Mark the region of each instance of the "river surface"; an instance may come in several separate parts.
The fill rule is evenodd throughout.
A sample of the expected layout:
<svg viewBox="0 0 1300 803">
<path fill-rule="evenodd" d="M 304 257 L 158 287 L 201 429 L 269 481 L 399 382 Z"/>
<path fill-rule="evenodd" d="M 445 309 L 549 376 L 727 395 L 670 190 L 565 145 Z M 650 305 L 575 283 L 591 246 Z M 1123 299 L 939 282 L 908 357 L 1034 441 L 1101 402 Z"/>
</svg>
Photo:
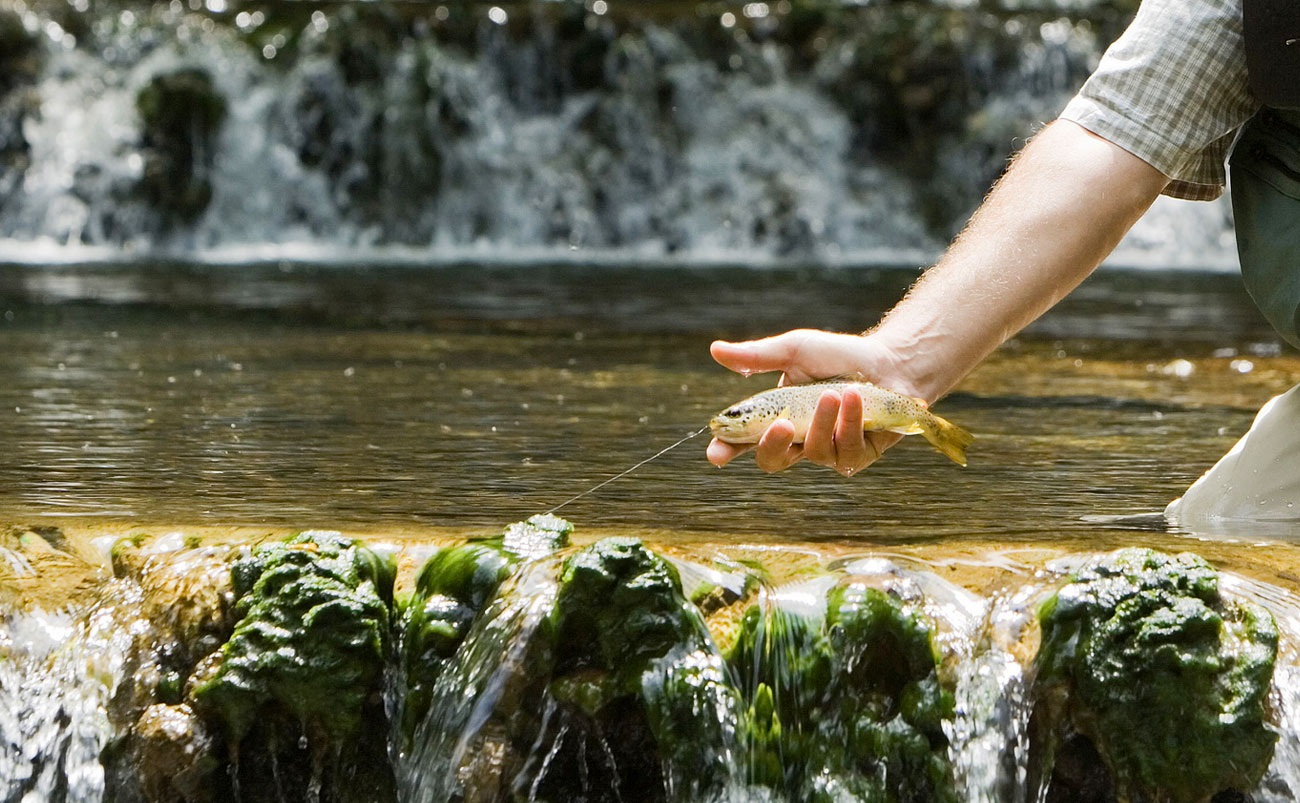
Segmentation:
<svg viewBox="0 0 1300 803">
<path fill-rule="evenodd" d="M 0 600 L 9 612 L 0 642 L 0 782 L 9 800 L 84 801 L 115 799 L 101 756 L 124 725 L 110 717 L 114 691 L 136 672 L 131 635 L 152 633 L 148 593 L 215 594 L 227 565 L 196 544 L 255 541 L 309 529 L 341 530 L 394 553 L 401 596 L 437 545 L 492 532 L 567 501 L 702 427 L 716 411 L 775 382 L 773 375 L 742 378 L 711 362 L 710 339 L 754 337 L 802 325 L 860 331 L 896 300 L 917 275 L 914 267 L 778 268 L 565 265 L 132 265 L 0 266 Z M 807 464 L 767 476 L 746 457 L 719 471 L 705 461 L 703 435 L 560 509 L 581 545 L 607 535 L 637 535 L 696 575 L 712 565 L 760 566 L 777 597 L 804 600 L 843 573 L 914 576 L 964 623 L 942 639 L 963 713 L 952 725 L 950 758 L 967 802 L 1030 800 L 1025 735 L 1029 714 L 1019 665 L 997 635 L 1090 554 L 1132 545 L 1198 553 L 1219 568 L 1228 594 L 1265 604 L 1281 630 L 1280 659 L 1270 704 L 1280 740 L 1254 799 L 1266 803 L 1300 800 L 1300 575 L 1300 524 L 1228 527 L 1212 534 L 1169 530 L 1157 514 L 1232 445 L 1264 401 L 1300 381 L 1300 356 L 1279 344 L 1232 274 L 1108 270 L 987 361 L 935 409 L 977 435 L 964 470 L 912 437 L 852 480 Z M 398 800 L 441 800 L 453 763 L 418 752 L 394 764 Z M 164 580 L 139 585 L 110 566 L 110 546 L 137 534 Z M 515 592 L 526 608 L 547 595 L 535 589 Z"/>
<path fill-rule="evenodd" d="M 231 267 L 148 264 L 0 268 L 0 521 L 32 524 L 309 528 L 324 527 L 408 533 L 492 529 L 553 507 L 701 427 L 717 409 L 774 383 L 775 376 L 739 377 L 712 363 L 706 348 L 713 337 L 741 338 L 803 325 L 852 330 L 867 326 L 904 290 L 916 270 L 900 267 L 845 269 L 649 268 L 594 266 L 329 267 L 282 264 Z M 1095 523 L 1091 518 L 1158 511 L 1215 461 L 1248 426 L 1258 405 L 1300 380 L 1300 359 L 1273 336 L 1231 274 L 1112 272 L 1101 273 L 1030 331 L 1002 349 L 935 409 L 977 434 L 967 469 L 954 466 L 918 438 L 907 439 L 867 473 L 849 480 L 805 464 L 777 476 L 764 475 L 747 458 L 719 471 L 703 460 L 703 435 L 562 510 L 580 529 L 648 532 L 658 540 L 742 540 L 782 543 L 1046 542 L 1104 548 L 1156 536 Z"/>
</svg>

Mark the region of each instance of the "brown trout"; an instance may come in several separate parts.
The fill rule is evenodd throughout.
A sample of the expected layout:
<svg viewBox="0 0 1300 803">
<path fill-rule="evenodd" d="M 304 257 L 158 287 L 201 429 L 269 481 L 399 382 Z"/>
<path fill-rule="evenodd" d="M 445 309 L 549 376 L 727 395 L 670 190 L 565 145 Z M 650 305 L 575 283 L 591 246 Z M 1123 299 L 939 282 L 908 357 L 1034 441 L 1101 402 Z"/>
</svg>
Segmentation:
<svg viewBox="0 0 1300 803">
<path fill-rule="evenodd" d="M 858 391 L 863 399 L 864 431 L 891 431 L 905 435 L 920 434 L 948 458 L 962 466 L 966 465 L 966 448 L 973 442 L 973 436 L 965 430 L 931 413 L 924 401 L 900 394 L 857 379 L 835 379 L 769 389 L 732 405 L 713 417 L 709 426 L 715 438 L 731 444 L 756 444 L 768 426 L 779 418 L 789 420 L 795 427 L 794 443 L 802 443 L 819 399 L 827 390 L 841 393 L 850 388 Z"/>
</svg>

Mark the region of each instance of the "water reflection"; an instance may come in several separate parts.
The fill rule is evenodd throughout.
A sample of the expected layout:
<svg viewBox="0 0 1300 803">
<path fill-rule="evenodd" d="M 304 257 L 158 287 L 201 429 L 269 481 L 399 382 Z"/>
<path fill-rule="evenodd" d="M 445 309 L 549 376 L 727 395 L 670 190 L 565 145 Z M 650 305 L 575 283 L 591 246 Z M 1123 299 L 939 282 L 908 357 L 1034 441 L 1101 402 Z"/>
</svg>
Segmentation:
<svg viewBox="0 0 1300 803">
<path fill-rule="evenodd" d="M 599 271 L 291 271 L 255 270 L 250 274 L 166 267 L 65 269 L 72 295 L 57 295 L 23 268 L 3 273 L 0 369 L 0 520 L 93 516 L 140 521 L 297 527 L 495 527 L 546 510 L 643 459 L 703 424 L 716 410 L 774 381 L 734 376 L 706 360 L 709 339 L 780 329 L 807 311 L 819 326 L 868 321 L 905 287 L 906 272 L 751 272 L 746 286 L 731 272 Z M 565 508 L 564 515 L 583 526 L 812 541 L 1082 538 L 1101 548 L 1131 532 L 1082 520 L 1161 509 L 1230 446 L 1265 399 L 1300 380 L 1300 359 L 1279 351 L 1234 287 L 1215 277 L 1184 278 L 1185 290 L 1157 276 L 1158 295 L 1120 275 L 1104 279 L 1030 335 L 1004 349 L 937 409 L 978 435 L 968 470 L 957 468 L 921 443 L 905 443 L 865 474 L 847 482 L 824 470 L 799 467 L 780 477 L 764 476 L 748 460 L 719 472 L 704 462 L 699 438 Z M 1191 311 L 1171 326 L 1160 318 L 1173 307 Z M 1187 360 L 1191 372 L 1163 370 L 1175 358 Z M 119 292 L 100 296 L 94 288 L 108 280 Z M 1232 364 L 1243 355 L 1252 360 L 1249 374 Z M 259 302 L 255 287 L 279 288 Z M 1103 298 L 1109 314 L 1090 314 Z M 1159 341 L 1133 337 L 1160 331 Z"/>
</svg>

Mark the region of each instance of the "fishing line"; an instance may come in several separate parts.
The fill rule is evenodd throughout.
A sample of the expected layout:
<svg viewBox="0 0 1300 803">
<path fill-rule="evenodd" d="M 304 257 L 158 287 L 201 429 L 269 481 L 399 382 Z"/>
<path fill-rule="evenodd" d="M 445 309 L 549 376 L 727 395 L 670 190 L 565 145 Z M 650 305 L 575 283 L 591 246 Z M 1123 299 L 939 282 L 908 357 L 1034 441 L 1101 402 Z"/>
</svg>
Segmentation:
<svg viewBox="0 0 1300 803">
<path fill-rule="evenodd" d="M 605 480 L 545 512 L 548 515 L 595 491 L 608 484 L 629 474 L 644 465 L 660 457 L 671 450 L 691 439 L 700 435 L 709 429 L 708 424 L 700 429 L 687 435 L 678 441 L 627 469 Z"/>
</svg>

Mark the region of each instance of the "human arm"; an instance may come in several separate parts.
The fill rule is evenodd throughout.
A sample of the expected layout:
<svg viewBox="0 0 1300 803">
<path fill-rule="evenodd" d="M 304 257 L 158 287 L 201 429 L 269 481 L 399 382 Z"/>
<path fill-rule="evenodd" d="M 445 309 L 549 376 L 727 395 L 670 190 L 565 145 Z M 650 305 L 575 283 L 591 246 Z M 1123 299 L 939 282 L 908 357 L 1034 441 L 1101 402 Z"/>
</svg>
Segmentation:
<svg viewBox="0 0 1300 803">
<path fill-rule="evenodd" d="M 1130 152 L 1072 122 L 1063 120 L 1050 124 L 1023 149 L 949 250 L 864 337 L 800 330 L 748 343 L 715 342 L 710 350 L 716 360 L 737 372 L 783 371 L 789 382 L 859 372 L 883 387 L 933 402 L 945 394 L 1001 343 L 1041 315 L 1089 275 L 1168 184 L 1168 177 Z M 771 425 L 754 451 L 762 469 L 775 472 L 806 458 L 849 475 L 870 464 L 900 436 L 886 433 L 861 433 L 861 402 L 850 392 L 845 400 L 828 393 L 821 400 L 803 445 L 792 444 L 793 426 L 783 420 Z M 707 458 L 720 467 L 748 449 L 714 440 L 708 447 Z"/>
</svg>

